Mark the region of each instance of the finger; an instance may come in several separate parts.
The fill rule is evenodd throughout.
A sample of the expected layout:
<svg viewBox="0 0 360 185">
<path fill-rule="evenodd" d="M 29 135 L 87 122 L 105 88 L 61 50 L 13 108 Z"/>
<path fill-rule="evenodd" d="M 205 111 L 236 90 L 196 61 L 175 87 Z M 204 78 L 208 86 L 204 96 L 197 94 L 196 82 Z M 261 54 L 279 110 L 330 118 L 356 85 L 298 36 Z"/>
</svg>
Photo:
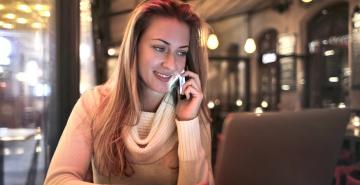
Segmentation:
<svg viewBox="0 0 360 185">
<path fill-rule="evenodd" d="M 191 91 L 191 94 L 201 94 L 202 92 L 202 91 L 193 86 L 190 82 L 189 84 L 185 84 L 187 85 L 182 87 L 185 87 L 183 88 L 184 90 L 184 94 L 187 89 Z"/>
<path fill-rule="evenodd" d="M 184 87 L 183 90 L 183 91 L 185 95 L 187 100 L 189 100 L 191 97 L 191 93 L 190 86 L 185 86 L 187 87 L 182 86 Z"/>
<path fill-rule="evenodd" d="M 186 76 L 190 77 L 190 78 L 195 80 L 195 82 L 199 85 L 197 86 L 201 87 L 201 82 L 198 74 L 195 73 L 191 71 L 186 71 L 182 74 L 180 75 L 186 77 Z"/>
<path fill-rule="evenodd" d="M 191 96 L 191 91 L 189 90 L 184 92 L 187 100 L 189 100 Z"/>
<path fill-rule="evenodd" d="M 197 90 L 192 86 L 189 86 L 185 88 L 184 91 L 185 96 L 186 94 L 187 99 L 189 99 L 192 95 L 192 97 L 197 98 L 201 97 L 202 99 L 202 92 Z"/>
<path fill-rule="evenodd" d="M 185 72 L 181 74 L 181 75 L 185 77 L 186 76 L 191 77 L 189 78 L 195 79 L 196 83 L 200 85 L 198 86 L 201 86 L 201 82 L 198 74 L 195 73 L 191 71 L 185 71 Z"/>
<path fill-rule="evenodd" d="M 201 87 L 199 86 L 198 85 L 195 81 L 194 79 L 189 79 L 191 80 L 186 81 L 183 86 L 183 90 L 184 89 L 189 86 L 192 86 L 199 91 L 201 91 Z"/>
</svg>

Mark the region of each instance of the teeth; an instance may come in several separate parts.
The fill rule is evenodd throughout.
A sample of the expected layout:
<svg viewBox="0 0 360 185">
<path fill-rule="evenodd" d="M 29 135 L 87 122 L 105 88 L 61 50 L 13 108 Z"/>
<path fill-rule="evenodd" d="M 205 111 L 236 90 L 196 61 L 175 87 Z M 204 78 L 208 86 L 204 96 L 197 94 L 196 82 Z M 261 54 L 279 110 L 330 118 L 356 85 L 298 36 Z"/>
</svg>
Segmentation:
<svg viewBox="0 0 360 185">
<path fill-rule="evenodd" d="M 172 76 L 170 75 L 166 75 L 156 72 L 157 75 L 164 78 L 168 78 Z"/>
</svg>

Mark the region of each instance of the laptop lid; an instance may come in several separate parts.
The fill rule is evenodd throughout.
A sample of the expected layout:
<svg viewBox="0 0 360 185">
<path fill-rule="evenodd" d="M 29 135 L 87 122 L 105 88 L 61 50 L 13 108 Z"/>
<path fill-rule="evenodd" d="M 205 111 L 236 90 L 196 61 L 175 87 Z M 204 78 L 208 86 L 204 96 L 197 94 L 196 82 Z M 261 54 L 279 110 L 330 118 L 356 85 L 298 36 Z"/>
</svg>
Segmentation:
<svg viewBox="0 0 360 185">
<path fill-rule="evenodd" d="M 217 185 L 326 185 L 330 185 L 335 167 L 338 155 L 343 139 L 346 127 L 350 117 L 350 111 L 345 109 L 319 109 L 315 110 L 307 110 L 299 112 L 282 112 L 257 114 L 253 113 L 231 113 L 226 117 L 223 127 L 224 139 L 221 144 L 218 152 L 215 170 L 215 181 Z"/>
</svg>

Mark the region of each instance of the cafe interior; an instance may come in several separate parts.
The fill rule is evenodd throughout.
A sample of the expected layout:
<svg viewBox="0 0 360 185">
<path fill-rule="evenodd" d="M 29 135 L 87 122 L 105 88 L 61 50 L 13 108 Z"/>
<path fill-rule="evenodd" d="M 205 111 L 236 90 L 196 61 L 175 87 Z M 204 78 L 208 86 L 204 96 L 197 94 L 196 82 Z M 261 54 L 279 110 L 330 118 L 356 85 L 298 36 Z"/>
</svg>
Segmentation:
<svg viewBox="0 0 360 185">
<path fill-rule="evenodd" d="M 221 138 L 224 119 L 231 112 L 254 113 L 259 114 L 270 112 L 295 112 L 310 109 L 347 109 L 351 112 L 341 148 L 338 155 L 332 183 L 338 185 L 360 185 L 360 0 L 181 0 L 189 5 L 207 24 L 207 44 L 209 59 L 208 80 L 205 100 L 211 114 L 212 154 L 216 155 Z M 42 185 L 50 162 L 74 104 L 85 91 L 105 82 L 115 69 L 126 24 L 132 11 L 141 1 L 134 0 L 0 0 L 0 184 L 9 185 Z M 216 157 L 211 161 L 215 163 Z"/>
</svg>

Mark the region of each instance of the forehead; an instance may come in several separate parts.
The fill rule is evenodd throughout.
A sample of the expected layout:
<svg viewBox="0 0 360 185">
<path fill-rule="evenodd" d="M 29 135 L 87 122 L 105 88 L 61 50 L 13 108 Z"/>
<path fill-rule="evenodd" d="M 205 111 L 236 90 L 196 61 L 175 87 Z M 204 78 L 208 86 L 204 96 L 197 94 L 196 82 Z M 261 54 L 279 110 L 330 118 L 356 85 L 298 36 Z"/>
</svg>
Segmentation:
<svg viewBox="0 0 360 185">
<path fill-rule="evenodd" d="M 143 34 L 144 39 L 163 39 L 171 43 L 178 44 L 188 44 L 189 42 L 190 34 L 190 30 L 187 24 L 183 22 L 181 22 L 175 18 L 172 18 L 156 16 L 152 18 L 151 17 L 150 23 L 148 27 L 145 31 L 144 36 Z"/>
</svg>

